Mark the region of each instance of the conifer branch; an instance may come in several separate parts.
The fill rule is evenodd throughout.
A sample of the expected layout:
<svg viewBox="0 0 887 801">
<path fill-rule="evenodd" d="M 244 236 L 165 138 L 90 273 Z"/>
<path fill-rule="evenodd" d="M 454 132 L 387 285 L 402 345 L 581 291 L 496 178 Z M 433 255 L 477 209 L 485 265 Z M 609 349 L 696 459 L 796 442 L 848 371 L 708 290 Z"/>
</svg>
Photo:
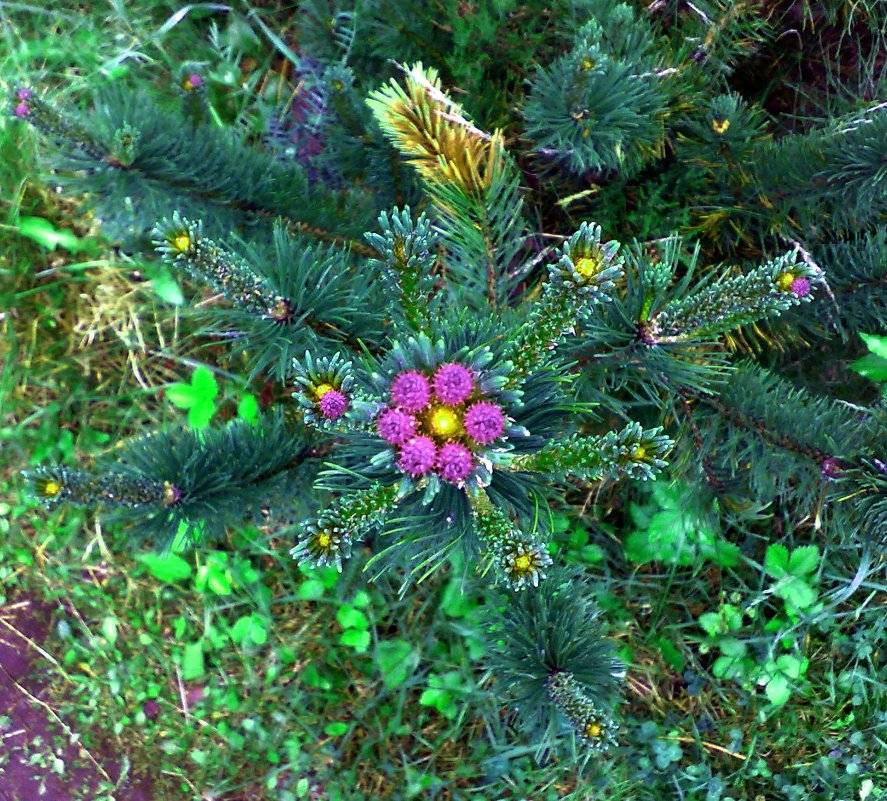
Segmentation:
<svg viewBox="0 0 887 801">
<path fill-rule="evenodd" d="M 519 190 L 519 171 L 505 150 L 502 132 L 487 134 L 467 119 L 460 108 L 442 91 L 437 71 L 418 63 L 406 71 L 405 87 L 395 81 L 371 94 L 367 102 L 385 135 L 421 176 L 438 213 L 438 229 L 449 252 L 449 275 L 466 288 L 477 290 L 494 306 L 504 305 L 523 272 L 515 263 L 525 235 Z M 483 265 L 479 276 L 478 264 Z"/>
<path fill-rule="evenodd" d="M 162 220 L 152 232 L 156 248 L 173 268 L 183 268 L 194 277 L 207 283 L 236 307 L 233 311 L 212 310 L 214 321 L 229 320 L 236 351 L 250 350 L 252 375 L 269 368 L 282 380 L 289 371 L 293 360 L 308 346 L 326 345 L 334 347 L 344 345 L 358 351 L 363 341 L 373 343 L 379 339 L 382 315 L 381 299 L 373 295 L 373 284 L 352 271 L 343 253 L 335 248 L 320 252 L 302 245 L 280 227 L 274 231 L 273 249 L 248 249 L 242 254 L 221 245 L 205 234 L 201 220 L 195 223 L 174 213 L 172 220 Z"/>
<path fill-rule="evenodd" d="M 245 261 L 236 254 L 222 247 L 204 235 L 202 221 L 193 222 L 174 214 L 172 220 L 161 221 L 152 231 L 152 239 L 156 248 L 173 266 L 185 268 L 192 276 L 209 284 L 214 290 L 242 309 L 281 324 L 292 324 L 296 313 L 293 301 L 279 294 L 268 280 L 255 273 Z"/>
<path fill-rule="evenodd" d="M 507 358 L 515 365 L 509 380 L 516 382 L 550 358 L 550 352 L 554 350 L 567 334 L 574 333 L 579 324 L 594 305 L 608 300 L 616 279 L 622 274 L 622 260 L 617 258 L 619 243 L 615 241 L 601 243 L 601 226 L 583 223 L 578 231 L 564 244 L 560 258 L 549 269 L 548 279 L 543 287 L 540 299 L 508 347 Z"/>
<path fill-rule="evenodd" d="M 518 456 L 509 464 L 509 469 L 536 472 L 556 478 L 563 478 L 570 475 L 584 481 L 598 481 L 609 475 L 617 477 L 625 476 L 634 479 L 647 480 L 666 467 L 666 463 L 662 458 L 673 446 L 672 440 L 661 434 L 662 428 L 644 430 L 639 423 L 634 422 L 629 424 L 620 431 L 611 431 L 599 436 L 587 436 L 574 435 L 562 440 L 552 441 L 536 453 Z"/>
<path fill-rule="evenodd" d="M 107 513 L 135 535 L 151 538 L 165 548 L 185 529 L 194 542 L 205 536 L 218 539 L 230 525 L 243 522 L 286 486 L 291 473 L 298 470 L 310 456 L 312 446 L 301 430 L 291 427 L 280 414 L 262 419 L 256 426 L 239 420 L 223 428 L 199 432 L 179 428 L 131 440 L 104 456 L 95 472 L 76 471 L 62 466 L 46 467 L 26 474 L 38 496 L 50 506 L 63 502 L 90 507 L 102 505 Z"/>
<path fill-rule="evenodd" d="M 709 339 L 768 317 L 776 316 L 798 304 L 812 301 L 812 288 L 822 281 L 822 273 L 796 257 L 796 253 L 788 253 L 744 275 L 720 278 L 713 283 L 696 288 L 690 294 L 678 297 L 665 306 L 659 314 L 640 324 L 639 332 L 643 341 L 650 345 Z"/>
<path fill-rule="evenodd" d="M 489 649 L 488 660 L 499 689 L 512 704 L 524 729 L 532 736 L 542 753 L 552 751 L 563 739 L 565 721 L 591 752 L 606 747 L 614 741 L 614 726 L 606 710 L 612 706 L 614 694 L 623 669 L 615 657 L 613 643 L 604 637 L 586 578 L 578 569 L 553 568 L 545 582 L 533 593 L 508 593 L 496 604 L 490 604 Z"/>
<path fill-rule="evenodd" d="M 577 32 L 570 52 L 545 67 L 537 67 L 523 112 L 527 122 L 526 132 L 540 153 L 552 156 L 570 172 L 580 174 L 590 170 L 615 170 L 633 175 L 647 160 L 661 155 L 664 137 L 665 93 L 661 85 L 664 73 L 657 70 L 649 52 L 653 41 L 649 28 L 625 3 L 605 2 L 596 9 L 595 18 L 585 23 Z"/>
<path fill-rule="evenodd" d="M 292 226 L 319 239 L 343 244 L 363 255 L 374 255 L 356 237 L 364 229 L 359 222 L 350 227 L 346 221 L 357 221 L 357 203 L 348 195 L 310 187 L 302 167 L 280 163 L 273 155 L 244 144 L 231 133 L 213 125 L 191 122 L 182 110 L 160 106 L 152 96 L 116 85 L 101 92 L 92 110 L 76 121 L 31 93 L 21 117 L 48 133 L 61 151 L 57 166 L 57 179 L 83 194 L 98 211 L 109 234 L 121 237 L 141 236 L 147 228 L 176 211 L 202 220 L 214 234 L 226 234 L 246 218 L 286 218 Z M 139 197 L 139 208 L 132 206 L 132 197 Z"/>
<path fill-rule="evenodd" d="M 520 590 L 530 585 L 537 587 L 541 578 L 545 578 L 544 568 L 551 564 L 552 560 L 545 549 L 532 538 L 517 529 L 502 509 L 492 504 L 484 488 L 469 494 L 474 529 L 480 541 L 490 554 L 499 577 L 505 579 L 513 590 Z"/>
<path fill-rule="evenodd" d="M 335 565 L 341 573 L 343 560 L 350 557 L 353 544 L 361 540 L 375 527 L 382 524 L 389 513 L 407 493 L 401 483 L 385 484 L 378 482 L 366 490 L 347 495 L 339 499 L 326 509 L 316 520 L 308 521 L 303 525 L 300 541 L 290 552 L 293 557 L 303 563 L 315 566 Z"/>
<path fill-rule="evenodd" d="M 395 318 L 402 318 L 408 328 L 416 332 L 429 332 L 431 323 L 433 278 L 432 273 L 436 260 L 436 238 L 431 235 L 429 222 L 423 212 L 414 224 L 408 207 L 400 212 L 396 208 L 389 214 L 382 211 L 378 220 L 381 233 L 370 232 L 365 237 L 384 260 L 377 263 L 386 282 L 390 311 Z"/>
<path fill-rule="evenodd" d="M 763 142 L 756 149 L 752 156 L 760 192 L 785 215 L 798 214 L 804 224 L 821 226 L 824 220 L 830 222 L 832 227 L 851 231 L 877 222 L 887 211 L 887 108 L 880 104 L 868 112 L 864 111 L 831 122 L 808 133 L 787 136 L 774 143 Z"/>
</svg>

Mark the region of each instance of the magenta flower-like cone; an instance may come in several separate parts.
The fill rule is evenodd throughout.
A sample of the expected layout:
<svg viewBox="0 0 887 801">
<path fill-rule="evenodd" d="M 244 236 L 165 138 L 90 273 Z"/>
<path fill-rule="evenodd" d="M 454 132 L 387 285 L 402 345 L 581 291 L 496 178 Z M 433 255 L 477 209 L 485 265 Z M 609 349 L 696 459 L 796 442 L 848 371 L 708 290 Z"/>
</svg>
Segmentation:
<svg viewBox="0 0 887 801">
<path fill-rule="evenodd" d="M 437 466 L 437 474 L 445 481 L 456 484 L 467 478 L 474 469 L 474 460 L 471 451 L 460 443 L 447 443 L 441 447 L 438 455 Z"/>
<path fill-rule="evenodd" d="M 402 471 L 414 477 L 418 477 L 427 473 L 431 470 L 435 463 L 437 455 L 437 451 L 434 441 L 428 436 L 417 436 L 406 442 L 402 447 L 398 464 Z"/>
<path fill-rule="evenodd" d="M 409 412 L 418 412 L 424 409 L 430 401 L 431 395 L 431 387 L 427 377 L 415 371 L 406 371 L 397 375 L 391 385 L 390 394 L 393 402 L 403 410 Z"/>
<path fill-rule="evenodd" d="M 323 416 L 329 420 L 335 420 L 339 418 L 344 414 L 348 407 L 348 398 L 341 392 L 334 389 L 330 389 L 318 400 L 318 407 Z"/>
<path fill-rule="evenodd" d="M 187 77 L 186 82 L 189 88 L 194 89 L 199 88 L 202 84 L 202 77 L 196 73 L 192 73 Z"/>
<path fill-rule="evenodd" d="M 790 288 L 792 293 L 802 298 L 808 295 L 811 289 L 811 282 L 806 277 L 799 277 L 794 279 Z"/>
<path fill-rule="evenodd" d="M 21 101 L 25 102 L 29 100 L 34 96 L 31 90 L 23 87 L 18 89 L 16 93 L 16 97 Z"/>
<path fill-rule="evenodd" d="M 415 435 L 418 425 L 417 421 L 412 415 L 397 409 L 388 409 L 378 418 L 377 427 L 380 436 L 392 445 L 402 445 Z"/>
<path fill-rule="evenodd" d="M 505 425 L 505 418 L 501 409 L 495 404 L 481 401 L 470 406 L 464 417 L 463 424 L 466 433 L 480 444 L 487 445 L 502 435 Z"/>
<path fill-rule="evenodd" d="M 468 399 L 474 390 L 474 381 L 472 372 L 462 364 L 452 363 L 440 366 L 433 379 L 433 388 L 438 399 L 447 405 L 454 405 L 462 403 Z"/>
<path fill-rule="evenodd" d="M 22 118 L 28 115 L 30 111 L 30 106 L 26 103 L 23 102 L 16 105 L 14 109 L 15 116 Z"/>
</svg>

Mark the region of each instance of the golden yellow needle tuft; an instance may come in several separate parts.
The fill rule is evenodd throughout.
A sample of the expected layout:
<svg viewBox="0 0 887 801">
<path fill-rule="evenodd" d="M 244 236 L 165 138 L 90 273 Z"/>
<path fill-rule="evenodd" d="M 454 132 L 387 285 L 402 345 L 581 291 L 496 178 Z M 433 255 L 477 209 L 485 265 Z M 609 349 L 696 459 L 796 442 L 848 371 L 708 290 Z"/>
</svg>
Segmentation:
<svg viewBox="0 0 887 801">
<path fill-rule="evenodd" d="M 442 89 L 437 71 L 418 63 L 406 71 L 405 87 L 395 81 L 371 94 L 367 102 L 386 136 L 404 156 L 408 157 L 424 179 L 431 183 L 457 186 L 468 196 L 481 198 L 505 168 L 504 136 L 499 131 L 489 134 L 481 130 L 465 117 L 461 108 Z"/>
</svg>

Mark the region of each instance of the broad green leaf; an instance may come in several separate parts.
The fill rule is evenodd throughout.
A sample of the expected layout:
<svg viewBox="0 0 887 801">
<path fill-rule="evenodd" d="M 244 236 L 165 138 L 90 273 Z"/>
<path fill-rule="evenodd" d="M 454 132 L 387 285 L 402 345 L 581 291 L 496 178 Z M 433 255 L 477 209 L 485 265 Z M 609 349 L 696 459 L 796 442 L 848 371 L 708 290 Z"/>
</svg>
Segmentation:
<svg viewBox="0 0 887 801">
<path fill-rule="evenodd" d="M 366 616 L 363 612 L 348 604 L 345 604 L 339 608 L 336 616 L 337 620 L 342 627 L 346 629 L 351 629 L 366 630 L 369 626 L 369 622 Z"/>
<path fill-rule="evenodd" d="M 707 559 L 722 567 L 734 567 L 739 564 L 741 552 L 738 546 L 717 536 L 714 532 L 702 529 L 699 533 L 700 541 L 698 551 L 699 559 Z"/>
<path fill-rule="evenodd" d="M 776 674 L 766 683 L 765 692 L 768 700 L 775 705 L 783 705 L 789 700 L 791 693 L 789 682 L 787 678 L 781 674 Z"/>
<path fill-rule="evenodd" d="M 788 572 L 795 576 L 802 576 L 814 572 L 818 565 L 820 556 L 818 547 L 815 545 L 808 545 L 799 547 L 793 550 L 790 557 L 788 565 Z"/>
<path fill-rule="evenodd" d="M 233 588 L 232 577 L 229 570 L 212 569 L 207 578 L 207 582 L 206 586 L 214 593 L 220 595 L 226 595 L 231 593 Z"/>
<path fill-rule="evenodd" d="M 780 578 L 787 573 L 789 561 L 789 555 L 788 550 L 784 545 L 778 544 L 772 544 L 766 549 L 765 562 L 765 568 L 768 573 L 776 578 Z"/>
<path fill-rule="evenodd" d="M 718 646 L 723 654 L 726 656 L 738 657 L 746 655 L 747 647 L 746 643 L 735 638 L 724 638 L 719 642 Z"/>
<path fill-rule="evenodd" d="M 300 584 L 295 596 L 301 600 L 316 600 L 322 597 L 325 592 L 324 584 L 320 580 L 314 579 L 307 579 Z"/>
<path fill-rule="evenodd" d="M 151 281 L 151 288 L 158 297 L 166 302 L 176 306 L 184 305 L 185 299 L 180 286 L 169 272 L 165 270 L 158 270 Z"/>
<path fill-rule="evenodd" d="M 229 635 L 235 642 L 240 643 L 248 634 L 251 623 L 251 615 L 246 615 L 239 618 L 229 629 Z"/>
<path fill-rule="evenodd" d="M 812 605 L 817 600 L 818 594 L 816 590 L 807 583 L 804 579 L 796 577 L 788 577 L 775 590 L 776 594 L 788 603 L 801 610 L 806 609 Z"/>
<path fill-rule="evenodd" d="M 887 336 L 860 333 L 860 337 L 864 340 L 870 352 L 887 360 Z"/>
<path fill-rule="evenodd" d="M 101 629 L 102 633 L 109 643 L 113 645 L 116 641 L 118 636 L 117 621 L 116 617 L 112 616 L 107 616 L 102 620 Z"/>
<path fill-rule="evenodd" d="M 217 397 L 219 391 L 218 384 L 214 375 L 207 367 L 201 365 L 196 368 L 192 375 L 191 382 L 198 397 L 211 400 Z"/>
<path fill-rule="evenodd" d="M 201 640 L 197 642 L 186 645 L 183 652 L 182 665 L 182 676 L 184 680 L 194 680 L 204 675 L 205 669 L 203 644 Z"/>
<path fill-rule="evenodd" d="M 324 729 L 325 734 L 332 736 L 339 736 L 345 734 L 350 728 L 349 724 L 344 722 L 333 722 L 328 724 Z"/>
<path fill-rule="evenodd" d="M 365 653 L 368 649 L 371 642 L 371 636 L 369 631 L 353 628 L 349 628 L 344 631 L 339 639 L 340 643 L 352 648 L 358 653 Z"/>
<path fill-rule="evenodd" d="M 727 631 L 733 631 L 742 627 L 743 612 L 740 608 L 732 604 L 724 604 L 721 610 L 721 614 L 726 622 Z"/>
<path fill-rule="evenodd" d="M 189 410 L 188 418 L 189 424 L 192 429 L 199 430 L 206 428 L 209 424 L 216 410 L 215 403 L 210 399 L 202 398 L 198 398 Z"/>
<path fill-rule="evenodd" d="M 352 600 L 352 605 L 358 608 L 364 608 L 368 606 L 371 600 L 369 595 L 364 589 L 357 592 Z"/>
<path fill-rule="evenodd" d="M 605 560 L 606 555 L 604 551 L 599 545 L 593 544 L 583 546 L 579 551 L 578 556 L 580 560 L 588 564 L 597 564 Z"/>
<path fill-rule="evenodd" d="M 244 393 L 240 400 L 237 409 L 237 416 L 245 420 L 250 423 L 256 423 L 258 420 L 258 401 L 252 394 Z"/>
<path fill-rule="evenodd" d="M 715 636 L 721 633 L 726 633 L 726 628 L 722 616 L 719 614 L 710 612 L 701 615 L 698 621 L 702 629 L 711 636 Z"/>
<path fill-rule="evenodd" d="M 253 626 L 250 631 L 250 637 L 255 645 L 262 645 L 266 643 L 268 638 L 268 631 L 264 624 L 261 620 L 255 621 L 258 616 L 254 616 Z"/>
<path fill-rule="evenodd" d="M 195 577 L 195 588 L 199 591 L 207 590 L 218 595 L 226 595 L 231 593 L 233 589 L 233 574 L 220 557 L 227 555 L 214 552 L 210 558 L 212 562 L 200 566 Z"/>
<path fill-rule="evenodd" d="M 178 408 L 189 409 L 193 406 L 197 399 L 197 395 L 192 385 L 180 382 L 176 382 L 167 386 L 165 392 L 165 397 Z"/>
<path fill-rule="evenodd" d="M 81 239 L 70 230 L 56 229 L 52 222 L 41 217 L 27 216 L 20 216 L 18 230 L 21 235 L 34 241 L 43 247 L 51 251 L 61 246 L 73 253 L 79 252 L 85 245 Z"/>
<path fill-rule="evenodd" d="M 261 615 L 254 614 L 246 615 L 239 618 L 229 630 L 229 634 L 234 641 L 240 644 L 247 645 L 251 644 L 262 645 L 267 641 L 268 633 Z"/>
<path fill-rule="evenodd" d="M 453 700 L 449 692 L 444 689 L 436 688 L 429 688 L 424 691 L 420 697 L 419 703 L 424 706 L 431 706 L 447 716 L 447 712 L 454 707 Z"/>
<path fill-rule="evenodd" d="M 447 615 L 451 617 L 463 617 L 468 614 L 477 607 L 477 602 L 472 596 L 464 592 L 463 582 L 459 578 L 455 577 L 450 579 L 444 589 L 440 604 L 440 609 Z"/>
<path fill-rule="evenodd" d="M 680 650 L 670 641 L 665 636 L 660 636 L 655 641 L 660 653 L 667 664 L 675 671 L 681 671 L 684 669 L 686 662 Z"/>
<path fill-rule="evenodd" d="M 136 556 L 136 560 L 142 563 L 153 577 L 163 582 L 170 583 L 186 579 L 191 575 L 192 569 L 190 564 L 183 558 L 173 553 L 163 555 L 154 553 L 147 553 Z"/>
<path fill-rule="evenodd" d="M 316 663 L 311 662 L 300 672 L 300 679 L 309 686 L 318 688 L 323 690 L 327 690 L 331 689 L 333 685 L 331 680 L 325 675 L 321 673 Z"/>
<path fill-rule="evenodd" d="M 374 656 L 377 667 L 382 676 L 385 687 L 389 689 L 394 689 L 405 681 L 418 664 L 418 654 L 409 642 L 402 640 L 380 641 L 376 647 Z"/>
<path fill-rule="evenodd" d="M 796 680 L 800 678 L 804 669 L 804 661 L 798 657 L 790 654 L 783 654 L 776 659 L 776 666 L 780 672 L 784 674 L 791 679 Z"/>
<path fill-rule="evenodd" d="M 743 657 L 725 655 L 717 658 L 712 666 L 712 671 L 713 675 L 719 678 L 732 679 L 730 678 L 742 679 L 746 674 L 746 659 Z"/>
<path fill-rule="evenodd" d="M 872 381 L 880 383 L 887 382 L 887 358 L 876 355 L 873 353 L 869 353 L 849 365 L 849 368 L 866 378 Z"/>
</svg>

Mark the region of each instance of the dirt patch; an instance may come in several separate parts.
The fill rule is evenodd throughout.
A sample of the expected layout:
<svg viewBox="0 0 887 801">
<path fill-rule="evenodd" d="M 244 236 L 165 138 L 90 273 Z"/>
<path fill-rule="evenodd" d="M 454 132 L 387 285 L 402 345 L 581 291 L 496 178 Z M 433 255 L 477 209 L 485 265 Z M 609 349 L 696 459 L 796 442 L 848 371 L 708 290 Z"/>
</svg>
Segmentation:
<svg viewBox="0 0 887 801">
<path fill-rule="evenodd" d="M 113 790 L 120 776 L 123 762 L 108 748 L 88 751 L 79 744 L 78 734 L 59 719 L 44 697 L 43 684 L 36 661 L 39 650 L 46 640 L 51 623 L 51 608 L 33 599 L 20 598 L 0 608 L 0 801 L 91 801 L 97 798 L 114 798 L 120 801 L 151 801 L 150 783 L 144 780 L 127 780 Z"/>
</svg>

